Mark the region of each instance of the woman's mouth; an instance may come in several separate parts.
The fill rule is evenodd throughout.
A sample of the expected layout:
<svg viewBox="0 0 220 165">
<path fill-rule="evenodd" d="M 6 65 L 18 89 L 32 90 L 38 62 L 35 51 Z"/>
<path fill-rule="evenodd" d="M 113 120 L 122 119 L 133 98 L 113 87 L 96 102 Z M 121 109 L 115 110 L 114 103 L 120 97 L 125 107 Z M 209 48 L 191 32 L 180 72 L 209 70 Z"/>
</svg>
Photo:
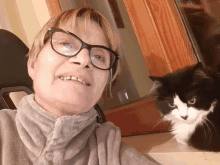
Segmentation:
<svg viewBox="0 0 220 165">
<path fill-rule="evenodd" d="M 72 76 L 59 76 L 59 80 L 60 79 L 64 81 L 77 81 L 87 86 L 91 86 L 91 84 L 82 79 Z"/>
</svg>

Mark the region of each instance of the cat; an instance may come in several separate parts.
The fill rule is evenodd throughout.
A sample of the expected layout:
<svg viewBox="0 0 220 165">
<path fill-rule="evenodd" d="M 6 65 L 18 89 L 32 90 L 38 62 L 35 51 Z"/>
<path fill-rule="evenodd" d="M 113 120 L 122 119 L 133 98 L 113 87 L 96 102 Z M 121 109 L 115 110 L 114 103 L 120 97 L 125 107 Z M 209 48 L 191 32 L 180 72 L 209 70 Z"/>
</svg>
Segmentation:
<svg viewBox="0 0 220 165">
<path fill-rule="evenodd" d="M 152 97 L 156 97 L 158 110 L 162 113 L 164 121 L 170 121 L 172 126 L 171 132 L 174 136 L 177 142 L 185 144 L 201 150 L 220 152 L 220 75 L 211 68 L 206 68 L 199 62 L 198 64 L 190 66 L 184 68 L 168 74 L 162 77 L 149 76 L 154 83 L 150 91 L 149 95 Z"/>
</svg>

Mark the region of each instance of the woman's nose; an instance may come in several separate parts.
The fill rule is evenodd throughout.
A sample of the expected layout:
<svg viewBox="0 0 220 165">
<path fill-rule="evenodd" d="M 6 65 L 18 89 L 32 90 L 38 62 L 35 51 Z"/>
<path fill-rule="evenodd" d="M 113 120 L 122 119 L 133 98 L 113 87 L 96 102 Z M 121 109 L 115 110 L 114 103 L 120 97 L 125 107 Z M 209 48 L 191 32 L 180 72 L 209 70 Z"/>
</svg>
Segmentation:
<svg viewBox="0 0 220 165">
<path fill-rule="evenodd" d="M 81 50 L 76 56 L 72 57 L 69 58 L 69 62 L 71 62 L 71 63 L 79 65 L 84 68 L 84 67 L 87 68 L 93 68 L 93 66 L 91 62 L 91 60 L 89 55 L 89 51 L 88 50 L 84 48 L 84 49 Z"/>
</svg>

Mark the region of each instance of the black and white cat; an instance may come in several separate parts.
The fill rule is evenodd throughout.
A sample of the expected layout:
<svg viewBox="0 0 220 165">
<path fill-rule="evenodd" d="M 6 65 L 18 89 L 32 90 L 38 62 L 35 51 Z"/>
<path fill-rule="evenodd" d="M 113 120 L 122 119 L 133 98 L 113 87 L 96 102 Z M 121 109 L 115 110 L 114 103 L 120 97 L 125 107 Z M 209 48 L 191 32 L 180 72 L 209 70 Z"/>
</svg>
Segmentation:
<svg viewBox="0 0 220 165">
<path fill-rule="evenodd" d="M 218 74 L 209 68 L 203 68 L 202 63 L 197 64 L 192 66 L 189 66 L 166 75 L 162 77 L 157 77 L 149 76 L 155 82 L 151 89 L 150 95 L 155 96 L 157 100 L 157 104 L 158 108 L 163 115 L 165 121 L 171 121 L 172 127 L 171 132 L 179 143 L 187 144 L 194 147 L 198 149 L 212 151 L 220 151 L 220 79 Z"/>
</svg>

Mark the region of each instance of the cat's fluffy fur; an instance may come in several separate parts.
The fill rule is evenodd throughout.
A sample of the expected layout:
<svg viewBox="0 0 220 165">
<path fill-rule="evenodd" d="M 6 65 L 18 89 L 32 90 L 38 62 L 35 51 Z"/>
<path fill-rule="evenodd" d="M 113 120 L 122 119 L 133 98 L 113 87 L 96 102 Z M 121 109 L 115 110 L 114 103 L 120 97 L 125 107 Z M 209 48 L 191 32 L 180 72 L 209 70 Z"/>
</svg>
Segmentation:
<svg viewBox="0 0 220 165">
<path fill-rule="evenodd" d="M 172 127 L 171 131 L 174 136 L 178 142 L 190 145 L 198 149 L 206 150 L 211 151 L 220 151 L 220 81 L 220 77 L 218 73 L 209 68 L 203 68 L 202 63 L 197 64 L 192 66 L 189 66 L 166 75 L 162 77 L 157 77 L 149 76 L 154 82 L 152 89 L 151 87 L 150 95 L 156 97 L 157 103 L 158 108 L 163 115 L 164 116 L 164 120 L 171 121 Z"/>
</svg>

